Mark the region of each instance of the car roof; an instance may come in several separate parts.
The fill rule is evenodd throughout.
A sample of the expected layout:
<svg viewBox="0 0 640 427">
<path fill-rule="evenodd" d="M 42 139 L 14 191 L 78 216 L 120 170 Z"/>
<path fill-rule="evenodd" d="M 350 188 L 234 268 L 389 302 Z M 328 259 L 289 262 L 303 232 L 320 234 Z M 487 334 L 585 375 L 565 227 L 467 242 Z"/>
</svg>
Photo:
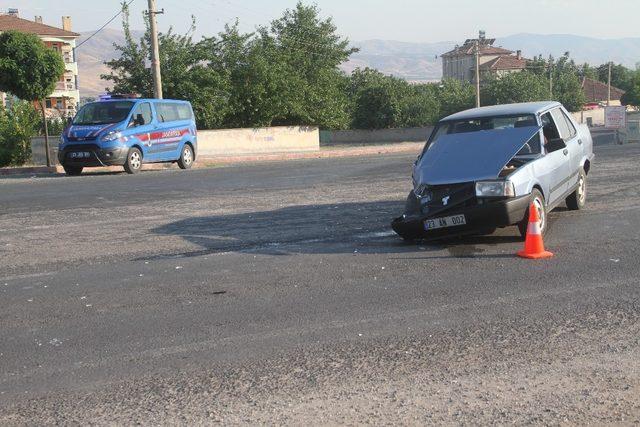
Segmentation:
<svg viewBox="0 0 640 427">
<path fill-rule="evenodd" d="M 540 102 L 534 102 L 522 103 L 506 104 L 476 108 L 463 111 L 456 113 L 442 119 L 441 121 L 459 120 L 481 118 L 486 117 L 501 116 L 519 114 L 536 114 L 561 105 L 559 102 L 553 101 L 544 101 Z"/>
</svg>

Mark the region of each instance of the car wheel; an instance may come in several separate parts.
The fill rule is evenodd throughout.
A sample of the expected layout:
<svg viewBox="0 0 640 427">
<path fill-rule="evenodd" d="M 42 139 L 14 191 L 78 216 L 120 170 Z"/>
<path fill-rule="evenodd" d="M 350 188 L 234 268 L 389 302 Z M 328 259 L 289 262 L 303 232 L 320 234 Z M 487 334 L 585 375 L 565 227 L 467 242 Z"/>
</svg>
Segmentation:
<svg viewBox="0 0 640 427">
<path fill-rule="evenodd" d="M 543 195 L 538 189 L 534 189 L 531 194 L 530 199 L 530 205 L 532 204 L 536 206 L 540 220 L 540 227 L 542 235 L 546 234 L 548 222 L 547 211 L 545 200 Z M 530 213 L 528 208 L 523 219 L 518 225 L 519 231 L 522 237 L 525 239 L 528 228 L 529 219 Z"/>
<path fill-rule="evenodd" d="M 124 165 L 124 168 L 127 173 L 132 174 L 138 173 L 141 169 L 142 165 L 142 154 L 139 149 L 134 147 L 129 150 L 126 161 Z"/>
<path fill-rule="evenodd" d="M 569 196 L 567 197 L 566 202 L 568 209 L 573 210 L 580 210 L 584 208 L 586 204 L 587 192 L 587 178 L 586 174 L 581 167 L 579 174 L 578 186 L 574 192 Z"/>
<path fill-rule="evenodd" d="M 189 169 L 192 167 L 194 159 L 193 149 L 189 144 L 185 144 L 182 150 L 181 156 L 178 161 L 178 166 L 182 169 Z"/>
<path fill-rule="evenodd" d="M 63 166 L 64 172 L 65 170 L 66 175 L 71 176 L 77 176 L 81 175 L 83 168 L 82 166 Z"/>
</svg>

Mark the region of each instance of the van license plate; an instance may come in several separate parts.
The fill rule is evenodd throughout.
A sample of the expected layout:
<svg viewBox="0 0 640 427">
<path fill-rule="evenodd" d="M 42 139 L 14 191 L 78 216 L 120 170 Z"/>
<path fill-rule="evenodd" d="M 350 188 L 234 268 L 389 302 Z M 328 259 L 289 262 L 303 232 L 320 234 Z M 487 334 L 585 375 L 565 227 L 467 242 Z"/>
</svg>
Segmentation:
<svg viewBox="0 0 640 427">
<path fill-rule="evenodd" d="M 425 221 L 424 226 L 427 231 L 431 230 L 451 227 L 463 225 L 466 225 L 466 219 L 465 215 L 456 215 L 452 216 L 432 219 Z"/>
<path fill-rule="evenodd" d="M 70 158 L 79 158 L 77 159 L 86 158 L 90 158 L 91 155 L 90 152 L 73 152 L 69 153 L 69 155 Z"/>
</svg>

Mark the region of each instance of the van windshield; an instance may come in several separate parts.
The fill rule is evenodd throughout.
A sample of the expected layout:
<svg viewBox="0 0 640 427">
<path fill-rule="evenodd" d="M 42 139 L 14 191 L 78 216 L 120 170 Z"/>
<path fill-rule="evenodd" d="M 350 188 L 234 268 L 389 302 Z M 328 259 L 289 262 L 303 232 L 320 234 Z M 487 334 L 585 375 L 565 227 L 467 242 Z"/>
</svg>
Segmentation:
<svg viewBox="0 0 640 427">
<path fill-rule="evenodd" d="M 128 116 L 135 102 L 127 101 L 118 101 L 116 102 L 99 102 L 87 104 L 80 109 L 73 121 L 73 125 L 98 125 L 118 123 L 124 121 Z"/>
</svg>

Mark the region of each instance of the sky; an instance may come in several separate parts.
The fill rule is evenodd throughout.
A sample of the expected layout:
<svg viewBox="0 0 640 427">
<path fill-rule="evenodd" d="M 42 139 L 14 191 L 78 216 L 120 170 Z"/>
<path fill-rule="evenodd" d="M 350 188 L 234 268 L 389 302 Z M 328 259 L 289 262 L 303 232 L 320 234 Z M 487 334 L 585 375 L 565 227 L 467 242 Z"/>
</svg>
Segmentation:
<svg viewBox="0 0 640 427">
<path fill-rule="evenodd" d="M 304 3 L 316 3 L 324 16 L 333 18 L 341 34 L 353 41 L 379 39 L 415 42 L 461 41 L 476 36 L 479 30 L 485 30 L 488 37 L 502 37 L 518 33 L 559 34 L 573 34 L 598 38 L 640 37 L 638 18 L 640 14 L 640 0 L 393 0 L 317 0 Z M 187 31 L 193 14 L 197 21 L 197 35 L 212 35 L 223 29 L 224 24 L 239 18 L 241 30 L 249 31 L 280 16 L 285 9 L 294 7 L 298 0 L 157 0 L 158 8 L 166 11 L 157 17 L 160 31 L 166 31 L 171 25 L 179 32 Z M 61 15 L 71 15 L 74 31 L 82 32 L 95 30 L 101 26 L 119 10 L 121 0 L 0 0 L 0 10 L 17 7 L 22 18 L 31 19 L 36 15 L 41 15 L 47 25 L 61 26 Z M 147 6 L 147 0 L 134 0 L 131 6 L 132 28 L 143 29 L 141 14 Z M 108 27 L 117 29 L 122 26 L 119 17 Z"/>
</svg>

